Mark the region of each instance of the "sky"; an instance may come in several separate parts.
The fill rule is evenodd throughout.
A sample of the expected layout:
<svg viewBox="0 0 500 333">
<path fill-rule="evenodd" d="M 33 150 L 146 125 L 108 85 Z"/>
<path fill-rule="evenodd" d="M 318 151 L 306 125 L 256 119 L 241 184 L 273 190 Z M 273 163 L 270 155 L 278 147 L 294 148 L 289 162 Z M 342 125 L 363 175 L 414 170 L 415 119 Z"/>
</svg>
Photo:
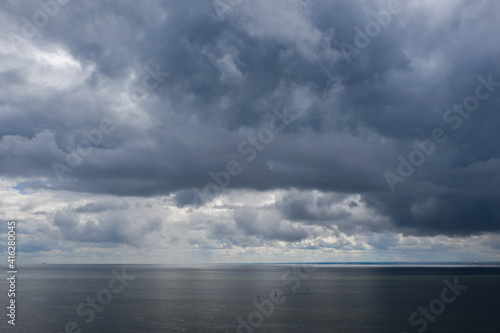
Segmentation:
<svg viewBox="0 0 500 333">
<path fill-rule="evenodd" d="M 8 221 L 16 221 L 18 263 L 144 263 L 181 264 L 321 261 L 340 262 L 369 261 L 500 261 L 500 67 L 499 20 L 500 1 L 313 1 L 225 0 L 203 1 L 6 1 L 0 2 L 0 218 L 6 235 Z M 0 238 L 4 256 L 8 236 Z"/>
</svg>

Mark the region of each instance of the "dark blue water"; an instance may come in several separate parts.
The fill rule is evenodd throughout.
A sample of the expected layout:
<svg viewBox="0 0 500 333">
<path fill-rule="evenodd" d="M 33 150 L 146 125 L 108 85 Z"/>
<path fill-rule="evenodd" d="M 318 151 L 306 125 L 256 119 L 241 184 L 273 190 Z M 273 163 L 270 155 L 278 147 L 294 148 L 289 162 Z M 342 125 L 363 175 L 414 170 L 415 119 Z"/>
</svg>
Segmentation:
<svg viewBox="0 0 500 333">
<path fill-rule="evenodd" d="M 342 267 L 321 266 L 315 270 L 288 266 L 238 266 L 172 267 L 136 265 L 126 266 L 104 265 L 44 265 L 19 268 L 17 287 L 17 317 L 15 329 L 7 324 L 6 310 L 4 305 L 0 332 L 20 332 L 24 333 L 65 332 L 64 326 L 69 322 L 82 332 L 238 332 L 238 316 L 246 323 L 240 325 L 240 332 L 396 332 L 454 332 L 499 332 L 498 326 L 500 315 L 500 268 L 474 267 Z M 413 327 L 409 322 L 410 315 L 421 308 L 428 308 L 432 302 L 436 315 L 428 311 L 428 320 L 422 315 L 415 316 Z M 446 288 L 445 279 L 453 284 L 455 277 L 460 286 L 467 286 L 466 290 L 445 291 L 446 303 L 442 301 L 442 291 Z M 124 287 L 117 279 L 110 290 L 110 282 L 113 277 L 112 269 L 121 274 L 123 266 L 128 277 Z M 0 284 L 3 305 L 7 304 L 7 285 L 5 279 Z M 88 299 L 96 299 L 95 309 L 87 304 Z M 274 289 L 285 294 L 274 298 Z M 264 306 L 260 312 L 253 302 Z M 96 298 L 99 293 L 102 306 Z M 76 310 L 80 304 L 80 315 Z"/>
</svg>

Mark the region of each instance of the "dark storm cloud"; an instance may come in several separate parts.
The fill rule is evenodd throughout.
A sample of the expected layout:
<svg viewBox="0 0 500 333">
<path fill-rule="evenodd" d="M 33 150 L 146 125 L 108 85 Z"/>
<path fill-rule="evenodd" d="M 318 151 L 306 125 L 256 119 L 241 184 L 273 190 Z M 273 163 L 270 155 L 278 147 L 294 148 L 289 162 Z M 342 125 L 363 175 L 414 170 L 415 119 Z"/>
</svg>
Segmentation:
<svg viewBox="0 0 500 333">
<path fill-rule="evenodd" d="M 192 205 L 195 198 L 195 194 L 193 190 L 183 190 L 176 192 L 174 199 L 176 206 L 181 208 L 190 205 Z"/>
<path fill-rule="evenodd" d="M 395 231 L 384 218 L 370 211 L 365 211 L 364 202 L 361 196 L 355 198 L 345 195 L 307 191 L 300 192 L 293 190 L 285 194 L 275 205 L 278 211 L 286 220 L 298 222 L 308 225 L 312 225 L 324 227 L 335 233 L 339 236 L 339 231 L 347 235 L 380 233 L 388 229 Z"/>
<path fill-rule="evenodd" d="M 287 219 L 295 221 L 301 221 L 307 223 L 329 222 L 330 223 L 347 218 L 351 215 L 347 207 L 339 207 L 336 209 L 332 209 L 332 204 L 336 203 L 342 199 L 342 196 L 336 195 L 327 195 L 316 198 L 309 193 L 291 193 L 286 195 L 277 205 Z"/>
<path fill-rule="evenodd" d="M 396 196 L 383 195 L 371 197 L 365 196 L 366 202 L 380 213 L 390 217 L 396 226 L 409 229 L 403 234 L 430 235 L 442 234 L 454 236 L 467 236 L 473 233 L 491 231 L 498 231 L 500 217 L 499 196 L 491 196 L 477 195 L 466 193 L 457 193 L 455 194 L 407 195 L 403 194 Z"/>
<path fill-rule="evenodd" d="M 111 119 L 115 127 L 71 173 L 65 174 L 63 182 L 46 188 L 120 195 L 148 196 L 175 193 L 175 202 L 180 208 L 192 204 L 192 188 L 200 189 L 213 180 L 208 173 L 222 171 L 229 160 L 238 160 L 244 171 L 231 179 L 228 188 L 319 190 L 326 193 L 360 194 L 367 205 L 393 222 L 393 228 L 414 234 L 465 235 L 500 229 L 500 212 L 497 207 L 500 151 L 498 143 L 500 87 L 454 131 L 442 117 L 446 110 L 475 92 L 479 76 L 500 82 L 498 27 L 499 4 L 495 2 L 457 2 L 448 8 L 439 3 L 409 2 L 369 44 L 347 61 L 339 46 L 342 42 L 355 45 L 355 26 L 362 28 L 374 17 L 369 12 L 387 9 L 389 2 L 337 1 L 307 3 L 256 1 L 242 4 L 220 18 L 211 2 L 184 1 L 166 2 L 74 2 L 62 6 L 33 42 L 48 53 L 58 44 L 80 63 L 81 71 L 91 73 L 82 83 L 65 88 L 33 84 L 31 67 L 13 66 L 0 73 L 0 81 L 7 89 L 2 96 L 0 132 L 0 171 L 3 176 L 46 177 L 56 180 L 51 162 L 62 162 L 86 136 L 81 132 L 96 129 L 104 117 Z M 325 210 L 332 202 L 314 202 L 298 193 L 277 205 L 285 218 L 312 224 L 346 224 L 351 206 L 336 212 Z M 392 193 L 383 175 L 385 171 L 397 172 L 399 155 L 408 158 L 416 140 L 428 139 L 436 126 L 445 129 L 448 141 L 436 147 L 435 153 Z M 136 112 L 121 122 L 112 110 L 121 93 L 130 94 L 129 87 L 123 83 L 136 73 L 132 86 L 142 85 L 148 66 L 168 73 L 145 100 L 130 107 Z M 297 120 L 287 126 L 250 162 L 237 150 L 240 144 L 269 124 L 274 109 L 299 115 Z M 66 236 L 77 235 L 90 241 L 125 241 L 111 221 L 102 234 L 97 234 L 91 222 L 77 227 L 71 216 L 59 215 L 56 222 Z M 265 228 L 264 224 L 237 216 L 238 227 L 248 233 L 292 242 L 308 236 L 302 229 Z M 7 2 L 0 6 L 14 24 L 7 28 L 18 33 L 22 16 L 30 18 L 40 8 L 34 3 Z M 90 206 L 79 210 L 107 209 Z"/>
</svg>

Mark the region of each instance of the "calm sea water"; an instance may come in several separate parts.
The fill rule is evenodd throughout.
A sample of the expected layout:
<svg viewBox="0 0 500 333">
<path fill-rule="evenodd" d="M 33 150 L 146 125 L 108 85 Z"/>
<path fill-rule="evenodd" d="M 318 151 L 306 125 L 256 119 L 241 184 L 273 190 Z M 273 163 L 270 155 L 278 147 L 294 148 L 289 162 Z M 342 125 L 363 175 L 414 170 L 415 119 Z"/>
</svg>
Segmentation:
<svg viewBox="0 0 500 333">
<path fill-rule="evenodd" d="M 17 317 L 15 329 L 7 324 L 5 305 L 0 331 L 30 333 L 65 332 L 65 325 L 72 321 L 84 332 L 238 332 L 238 327 L 241 332 L 390 332 L 429 332 L 472 333 L 499 332 L 500 310 L 500 267 L 354 267 L 322 266 L 313 271 L 279 265 L 173 267 L 137 265 L 120 266 L 114 265 L 42 265 L 19 268 L 17 287 Z M 109 290 L 108 286 L 113 276 L 112 269 L 120 273 L 125 266 L 125 274 L 134 278 L 121 290 L 119 281 L 113 285 L 115 289 Z M 456 277 L 459 285 L 468 286 L 457 296 L 448 291 L 444 294 L 449 303 L 441 301 L 445 278 L 453 284 Z M 421 307 L 428 308 L 431 302 L 437 315 L 429 314 L 429 319 L 419 315 L 413 319 L 419 323 L 410 326 L 409 317 Z M 87 299 L 95 299 L 98 294 L 105 305 L 96 304 L 96 310 L 87 304 Z M 7 305 L 5 278 L 0 284 L 2 292 L 2 304 Z M 269 316 L 262 315 L 254 303 L 265 305 L 264 310 Z M 274 290 L 283 291 L 283 296 L 274 298 Z M 247 323 L 239 325 L 238 316 Z M 79 315 L 76 309 L 82 303 Z"/>
</svg>

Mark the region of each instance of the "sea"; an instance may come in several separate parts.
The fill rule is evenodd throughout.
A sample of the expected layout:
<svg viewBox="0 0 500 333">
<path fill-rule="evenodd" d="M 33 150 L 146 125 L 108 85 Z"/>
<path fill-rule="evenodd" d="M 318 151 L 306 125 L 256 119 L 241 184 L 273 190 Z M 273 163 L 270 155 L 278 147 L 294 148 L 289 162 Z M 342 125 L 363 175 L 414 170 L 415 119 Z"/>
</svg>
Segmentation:
<svg viewBox="0 0 500 333">
<path fill-rule="evenodd" d="M 284 265 L 216 265 L 194 266 L 128 265 L 47 265 L 19 266 L 16 279 L 15 306 L 15 326 L 8 323 L 8 296 L 9 282 L 4 278 L 0 283 L 3 311 L 0 332 L 44 333 L 89 332 L 123 333 L 144 332 L 278 332 L 400 333 L 421 332 L 477 333 L 500 332 L 500 266 L 332 265 L 308 265 L 304 264 Z"/>
</svg>

